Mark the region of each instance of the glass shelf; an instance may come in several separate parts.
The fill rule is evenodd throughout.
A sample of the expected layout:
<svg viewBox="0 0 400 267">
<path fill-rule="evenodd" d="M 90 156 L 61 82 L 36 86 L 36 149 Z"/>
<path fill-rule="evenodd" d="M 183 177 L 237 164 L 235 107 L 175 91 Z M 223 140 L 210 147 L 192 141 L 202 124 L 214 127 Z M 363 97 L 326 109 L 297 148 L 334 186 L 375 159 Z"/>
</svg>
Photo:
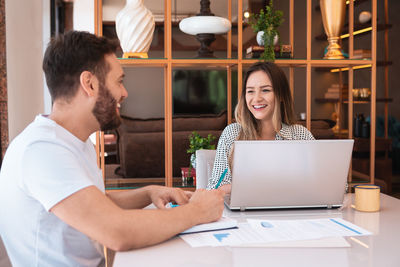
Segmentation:
<svg viewBox="0 0 400 267">
<path fill-rule="evenodd" d="M 161 185 L 161 186 L 165 185 L 165 178 L 106 178 L 105 181 L 106 181 L 106 185 L 105 186 L 106 190 L 117 190 L 132 189 L 139 188 L 150 185 Z M 173 180 L 173 186 L 181 188 L 185 190 L 193 190 L 195 189 L 195 185 L 191 185 L 185 186 L 182 185 L 182 178 L 180 177 L 174 177 Z"/>
</svg>

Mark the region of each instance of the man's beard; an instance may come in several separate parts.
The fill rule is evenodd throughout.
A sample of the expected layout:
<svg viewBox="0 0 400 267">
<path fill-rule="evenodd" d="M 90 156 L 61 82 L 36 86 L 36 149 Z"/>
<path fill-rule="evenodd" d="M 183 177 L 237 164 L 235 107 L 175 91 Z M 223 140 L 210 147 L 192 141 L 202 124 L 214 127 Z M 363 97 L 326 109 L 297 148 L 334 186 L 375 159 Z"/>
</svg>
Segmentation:
<svg viewBox="0 0 400 267">
<path fill-rule="evenodd" d="M 95 117 L 99 123 L 101 131 L 116 129 L 121 123 L 121 119 L 117 111 L 117 101 L 103 83 L 100 83 L 99 88 L 99 94 L 92 112 Z"/>
</svg>

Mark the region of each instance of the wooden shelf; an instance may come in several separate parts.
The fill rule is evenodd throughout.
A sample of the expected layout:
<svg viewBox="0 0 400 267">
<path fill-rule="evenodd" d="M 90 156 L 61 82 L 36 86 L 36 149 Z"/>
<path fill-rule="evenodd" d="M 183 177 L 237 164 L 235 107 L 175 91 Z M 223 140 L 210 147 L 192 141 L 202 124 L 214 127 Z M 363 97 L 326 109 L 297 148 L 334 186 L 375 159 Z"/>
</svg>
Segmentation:
<svg viewBox="0 0 400 267">
<path fill-rule="evenodd" d="M 115 27 L 115 21 L 103 21 L 103 26 Z M 164 22 L 160 21 L 156 21 L 155 23 L 155 27 L 164 27 Z M 180 21 L 171 21 L 172 28 L 173 27 L 179 27 L 179 25 Z M 236 28 L 238 27 L 238 23 L 236 22 L 231 22 L 232 28 Z M 244 28 L 245 28 L 249 26 L 249 24 L 245 22 L 242 23 L 243 27 Z M 195 16 L 195 15 L 196 14 L 192 15 Z"/>
<path fill-rule="evenodd" d="M 240 59 L 234 58 L 230 59 L 224 58 L 199 58 L 187 59 L 174 58 L 170 59 L 160 58 L 138 59 L 134 58 L 131 59 L 119 58 L 120 63 L 124 66 L 142 66 L 155 67 L 159 66 L 161 67 L 165 66 L 170 62 L 175 67 L 182 67 L 199 65 L 200 66 L 221 67 L 232 66 L 240 64 L 246 65 L 250 65 L 261 60 L 257 59 Z M 326 71 L 334 68 L 356 66 L 368 64 L 372 64 L 372 60 L 358 59 L 333 60 L 317 59 L 308 60 L 302 59 L 278 59 L 273 62 L 281 66 L 306 67 L 308 63 L 313 67 Z"/>
<path fill-rule="evenodd" d="M 357 66 L 370 65 L 372 64 L 372 60 L 370 59 L 357 59 L 359 60 L 353 59 L 350 59 L 346 60 L 337 60 L 340 61 L 344 61 L 342 62 L 350 61 L 350 62 L 354 61 L 354 63 L 352 64 L 345 65 L 343 64 L 342 66 L 336 65 L 333 67 L 333 63 L 332 66 L 318 66 L 318 67 L 314 69 L 319 72 L 329 72 L 334 68 L 341 67 L 348 67 L 352 66 L 356 67 Z M 377 61 L 375 65 L 379 67 L 384 66 L 389 66 L 393 64 L 393 62 L 391 61 Z M 343 70 L 341 71 L 347 71 L 347 69 Z"/>
<path fill-rule="evenodd" d="M 317 103 L 338 103 L 339 101 L 339 99 L 327 98 L 316 98 L 315 101 Z M 354 99 L 353 102 L 355 104 L 368 104 L 372 102 L 368 99 L 364 100 L 360 100 L 360 98 L 356 98 L 358 99 Z M 377 97 L 376 102 L 382 102 L 386 103 L 393 102 L 393 99 L 391 98 L 378 98 Z M 343 101 L 344 104 L 348 104 L 350 102 L 347 100 L 348 99 L 344 100 Z"/>
<path fill-rule="evenodd" d="M 140 188 L 144 186 L 151 185 L 164 185 L 165 183 L 165 178 L 106 178 L 105 181 L 106 190 L 132 189 L 136 188 Z M 174 177 L 173 180 L 173 186 L 175 187 L 179 187 L 185 190 L 195 191 L 195 186 L 191 185 L 192 186 L 182 186 L 182 178 L 180 177 Z"/>
</svg>

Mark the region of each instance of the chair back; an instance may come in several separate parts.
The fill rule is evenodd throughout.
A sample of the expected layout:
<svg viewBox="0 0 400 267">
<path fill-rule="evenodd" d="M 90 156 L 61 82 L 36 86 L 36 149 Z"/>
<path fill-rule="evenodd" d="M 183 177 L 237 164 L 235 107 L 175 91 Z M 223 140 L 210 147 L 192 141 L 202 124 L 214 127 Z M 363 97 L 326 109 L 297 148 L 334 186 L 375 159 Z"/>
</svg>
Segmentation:
<svg viewBox="0 0 400 267">
<path fill-rule="evenodd" d="M 196 151 L 196 189 L 201 189 L 201 188 L 205 189 L 207 186 L 209 177 L 211 177 L 216 153 L 216 150 L 210 150 L 202 149 Z"/>
</svg>

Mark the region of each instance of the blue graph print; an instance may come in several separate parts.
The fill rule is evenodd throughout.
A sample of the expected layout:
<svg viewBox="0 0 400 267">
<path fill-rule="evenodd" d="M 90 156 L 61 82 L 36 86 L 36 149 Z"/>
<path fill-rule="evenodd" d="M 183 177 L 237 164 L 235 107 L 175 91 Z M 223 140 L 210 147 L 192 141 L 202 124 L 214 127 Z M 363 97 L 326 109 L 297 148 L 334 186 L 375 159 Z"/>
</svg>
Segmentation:
<svg viewBox="0 0 400 267">
<path fill-rule="evenodd" d="M 216 239 L 220 242 L 222 242 L 223 239 L 228 237 L 230 234 L 231 233 L 221 233 L 219 234 L 213 234 Z"/>
<path fill-rule="evenodd" d="M 262 223 L 261 221 L 261 226 L 265 228 L 273 228 L 274 227 L 271 223 L 264 221 Z"/>
</svg>

